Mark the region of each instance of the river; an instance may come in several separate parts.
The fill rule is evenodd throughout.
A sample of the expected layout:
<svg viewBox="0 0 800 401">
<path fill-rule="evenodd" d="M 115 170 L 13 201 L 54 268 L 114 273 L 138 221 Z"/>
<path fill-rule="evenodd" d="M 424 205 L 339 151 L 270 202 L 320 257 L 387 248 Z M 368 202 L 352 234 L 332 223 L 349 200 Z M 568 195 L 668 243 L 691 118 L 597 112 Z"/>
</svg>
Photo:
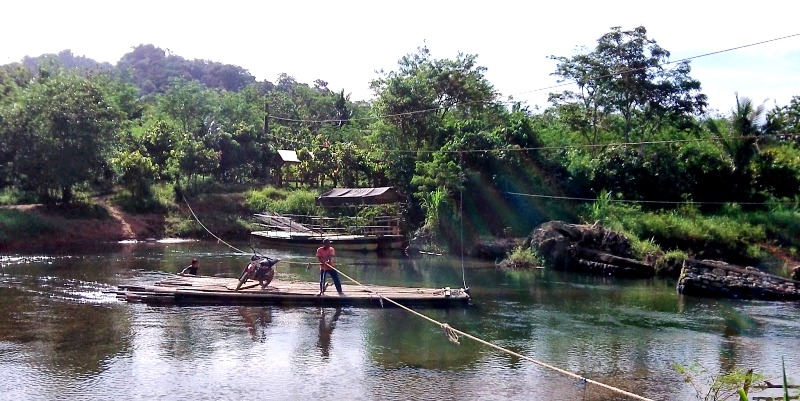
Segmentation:
<svg viewBox="0 0 800 401">
<path fill-rule="evenodd" d="M 193 258 L 199 258 L 202 274 L 236 277 L 248 258 L 217 242 L 111 244 L 67 254 L 1 255 L 0 265 L 0 398 L 12 400 L 197 399 L 480 400 L 625 400 L 630 398 L 577 380 L 462 337 L 459 344 L 452 343 L 438 326 L 398 308 L 381 309 L 251 306 L 150 306 L 119 301 L 112 292 L 120 285 L 147 285 L 176 272 Z M 671 279 L 623 280 L 575 275 L 547 270 L 504 270 L 482 262 L 467 260 L 455 259 L 433 256 L 411 259 L 340 255 L 336 266 L 363 283 L 406 286 L 459 287 L 465 277 L 475 304 L 463 309 L 420 309 L 428 316 L 507 349 L 597 381 L 653 399 L 694 400 L 696 391 L 681 379 L 673 365 L 696 365 L 708 371 L 696 376 L 698 384 L 727 368 L 753 368 L 775 383 L 781 382 L 781 357 L 785 358 L 789 382 L 800 383 L 800 305 L 793 303 L 701 299 L 678 296 Z M 261 252 L 283 260 L 277 266 L 278 278 L 314 281 L 318 273 L 311 254 L 261 248 Z"/>
</svg>

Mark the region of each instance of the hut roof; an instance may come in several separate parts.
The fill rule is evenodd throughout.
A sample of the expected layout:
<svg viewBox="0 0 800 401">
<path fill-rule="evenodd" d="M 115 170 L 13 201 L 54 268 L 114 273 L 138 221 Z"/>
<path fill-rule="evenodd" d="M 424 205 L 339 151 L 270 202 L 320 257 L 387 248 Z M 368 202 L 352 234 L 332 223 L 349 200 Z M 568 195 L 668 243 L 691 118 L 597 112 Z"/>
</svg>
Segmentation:
<svg viewBox="0 0 800 401">
<path fill-rule="evenodd" d="M 317 198 L 317 202 L 324 206 L 364 205 L 388 204 L 401 202 L 403 199 L 394 187 L 377 187 L 375 188 L 335 188 L 322 194 Z"/>
</svg>

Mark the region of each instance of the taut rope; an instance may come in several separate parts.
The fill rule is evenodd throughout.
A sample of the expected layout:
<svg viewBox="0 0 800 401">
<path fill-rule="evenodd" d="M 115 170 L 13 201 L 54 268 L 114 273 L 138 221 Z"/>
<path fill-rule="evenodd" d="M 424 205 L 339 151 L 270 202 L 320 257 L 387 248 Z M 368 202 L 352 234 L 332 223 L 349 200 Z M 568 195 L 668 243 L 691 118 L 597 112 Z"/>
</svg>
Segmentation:
<svg viewBox="0 0 800 401">
<path fill-rule="evenodd" d="M 589 383 L 626 396 L 635 399 L 645 401 L 654 401 L 654 400 L 587 378 L 546 363 L 499 346 L 452 327 L 449 324 L 440 322 L 405 306 L 367 287 L 363 284 L 332 266 L 328 265 L 334 270 L 352 282 L 378 297 L 382 307 L 384 300 L 402 309 L 437 325 L 443 330 L 449 341 L 459 345 L 459 335 L 465 337 L 482 344 L 557 372 L 569 377 L 577 379 L 583 383 Z M 201 227 L 220 242 L 241 253 L 245 252 L 229 244 L 214 234 L 207 228 L 201 222 L 192 209 L 184 195 L 183 197 L 184 201 L 192 215 Z M 462 257 L 462 270 L 463 268 L 463 255 Z M 462 245 L 462 256 L 463 254 L 463 243 Z"/>
<path fill-rule="evenodd" d="M 490 347 L 549 369 L 570 377 L 577 379 L 582 382 L 589 383 L 626 396 L 634 399 L 646 401 L 654 401 L 654 400 L 590 379 L 535 359 L 496 345 L 452 327 L 446 323 L 443 323 L 429 317 L 411 309 L 367 287 L 356 280 L 332 266 L 330 267 L 346 278 L 361 287 L 366 291 L 377 296 L 381 301 L 385 300 L 400 308 L 437 325 L 444 331 L 450 341 L 459 344 L 459 335 L 463 336 L 472 340 Z"/>
</svg>

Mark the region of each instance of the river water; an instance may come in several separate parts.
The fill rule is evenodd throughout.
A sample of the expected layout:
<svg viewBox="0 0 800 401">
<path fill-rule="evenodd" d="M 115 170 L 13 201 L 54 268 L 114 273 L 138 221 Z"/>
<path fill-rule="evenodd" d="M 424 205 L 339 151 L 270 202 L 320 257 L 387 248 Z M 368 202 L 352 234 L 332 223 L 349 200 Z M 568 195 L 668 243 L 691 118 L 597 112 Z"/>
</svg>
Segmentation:
<svg viewBox="0 0 800 401">
<path fill-rule="evenodd" d="M 184 400 L 214 399 L 461 400 L 553 399 L 564 400 L 624 400 L 629 398 L 577 380 L 465 338 L 452 344 L 438 326 L 400 309 L 381 309 L 251 306 L 150 306 L 119 301 L 112 292 L 119 285 L 148 285 L 177 271 L 194 257 L 200 260 L 202 274 L 236 277 L 248 258 L 217 242 L 110 244 L 69 254 L 1 255 L 0 265 L 0 399 L 27 400 L 165 399 Z M 465 276 L 475 303 L 467 309 L 420 309 L 427 316 L 513 351 L 575 373 L 652 399 L 694 400 L 696 391 L 680 377 L 672 365 L 696 365 L 708 371 L 695 377 L 698 384 L 729 368 L 752 368 L 779 384 L 783 356 L 790 382 L 800 382 L 800 305 L 793 303 L 712 300 L 678 296 L 672 280 L 620 280 L 576 275 L 546 270 L 505 270 L 477 261 L 461 260 L 442 257 L 380 259 L 361 255 L 340 255 L 336 266 L 363 283 L 406 286 L 460 287 Z M 277 265 L 278 278 L 313 281 L 318 277 L 312 254 L 261 248 L 262 253 L 284 260 Z"/>
</svg>

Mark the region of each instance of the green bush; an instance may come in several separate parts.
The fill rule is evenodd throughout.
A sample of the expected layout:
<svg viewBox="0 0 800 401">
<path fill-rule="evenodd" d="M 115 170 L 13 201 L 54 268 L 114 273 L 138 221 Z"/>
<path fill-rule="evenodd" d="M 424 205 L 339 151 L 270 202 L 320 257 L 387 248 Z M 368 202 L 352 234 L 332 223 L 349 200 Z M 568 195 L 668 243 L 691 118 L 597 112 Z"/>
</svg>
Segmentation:
<svg viewBox="0 0 800 401">
<path fill-rule="evenodd" d="M 632 240 L 635 253 L 639 256 L 655 251 L 656 247 L 671 249 L 680 249 L 698 257 L 729 259 L 735 263 L 749 263 L 762 257 L 763 253 L 758 244 L 768 239 L 763 225 L 749 223 L 745 213 L 706 215 L 701 214 L 696 206 L 690 203 L 685 204 L 676 209 L 648 212 L 644 211 L 637 205 L 615 203 L 602 198 L 590 207 L 586 214 L 599 220 L 608 228 L 625 233 Z"/>
<path fill-rule="evenodd" d="M 312 215 L 319 215 L 320 211 L 316 204 L 316 193 L 308 190 L 298 190 L 290 191 L 278 189 L 271 187 L 266 187 L 260 190 L 249 191 L 246 195 L 245 203 L 248 209 L 257 212 L 269 212 L 283 214 Z"/>
<path fill-rule="evenodd" d="M 0 205 L 4 205 L 27 204 L 36 203 L 37 199 L 36 195 L 32 193 L 20 191 L 12 188 L 6 188 L 1 190 L 0 191 Z"/>
<path fill-rule="evenodd" d="M 662 275 L 671 276 L 677 278 L 679 275 L 684 261 L 690 257 L 686 252 L 679 250 L 673 250 L 662 254 L 657 258 L 653 264 L 657 274 Z"/>
<path fill-rule="evenodd" d="M 0 242 L 4 242 L 10 240 L 13 234 L 14 239 L 34 238 L 40 235 L 56 231 L 57 227 L 35 215 L 11 209 L 0 209 Z"/>
<path fill-rule="evenodd" d="M 792 247 L 800 247 L 800 210 L 794 207 L 779 205 L 771 210 L 755 211 L 751 211 L 738 214 L 750 224 L 762 226 L 769 237 L 776 239 L 778 243 Z"/>
<path fill-rule="evenodd" d="M 254 212 L 258 212 L 271 211 L 272 203 L 278 201 L 285 199 L 288 195 L 288 191 L 268 186 L 258 190 L 251 190 L 246 193 L 245 198 L 245 204 L 248 209 Z"/>
<path fill-rule="evenodd" d="M 541 266 L 545 265 L 542 259 L 535 251 L 528 247 L 516 246 L 502 263 L 503 266 L 512 267 L 523 267 L 528 268 Z"/>
</svg>

